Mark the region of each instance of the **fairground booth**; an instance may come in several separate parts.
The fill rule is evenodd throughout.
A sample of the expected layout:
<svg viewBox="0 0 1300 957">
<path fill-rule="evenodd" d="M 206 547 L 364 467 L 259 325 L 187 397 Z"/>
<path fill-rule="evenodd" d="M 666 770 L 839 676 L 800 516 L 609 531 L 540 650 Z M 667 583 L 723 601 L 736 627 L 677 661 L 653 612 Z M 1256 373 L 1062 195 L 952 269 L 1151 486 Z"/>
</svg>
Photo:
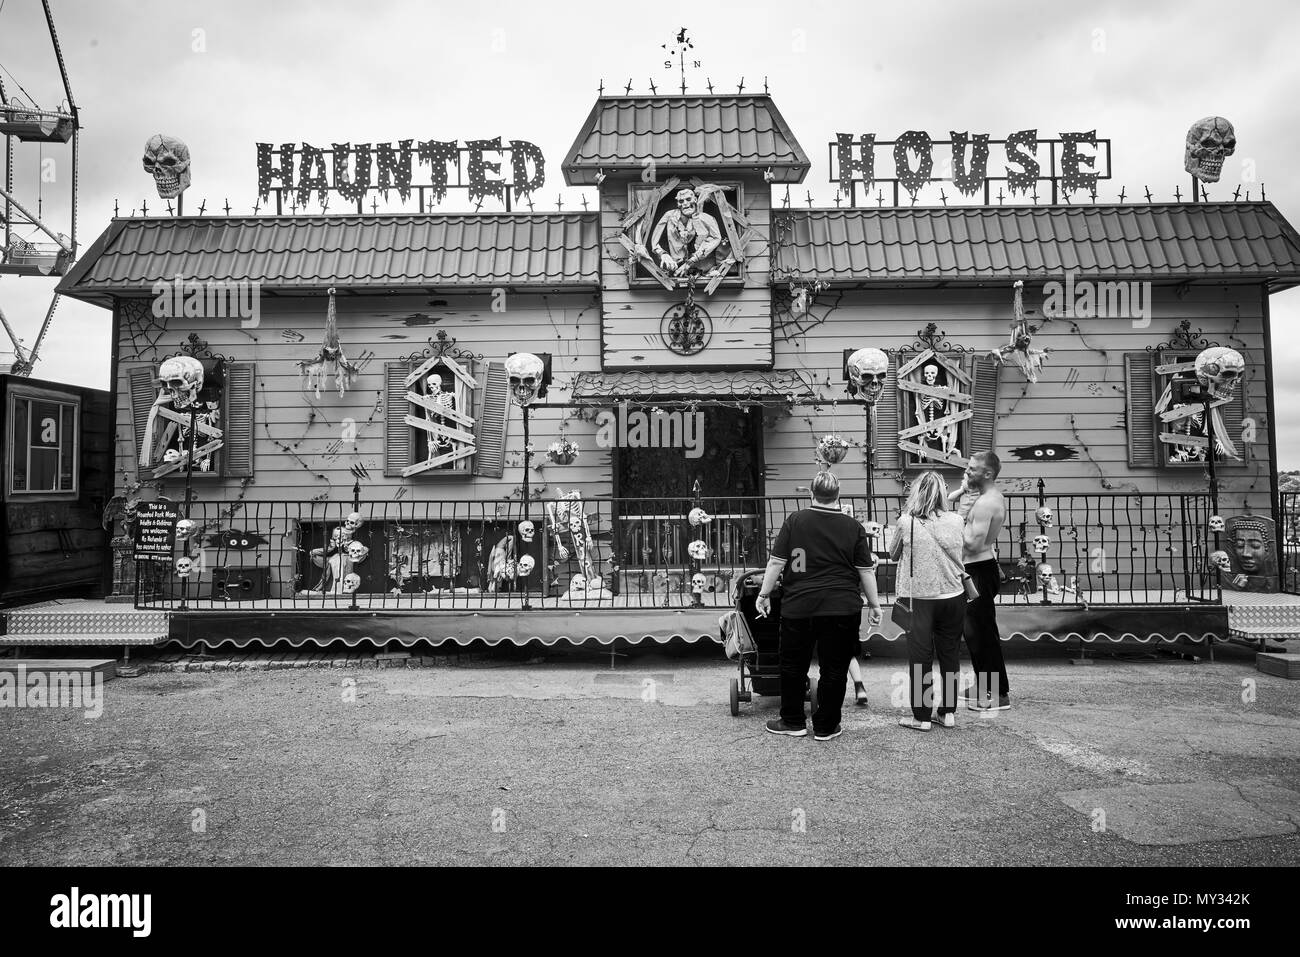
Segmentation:
<svg viewBox="0 0 1300 957">
<path fill-rule="evenodd" d="M 256 145 L 259 202 L 250 216 L 185 202 L 191 156 L 181 139 L 157 135 L 145 149 L 161 207 L 117 217 L 67 271 L 58 290 L 111 313 L 116 465 L 111 608 L 154 616 L 185 647 L 324 643 L 714 641 L 741 575 L 762 566 L 784 517 L 807 504 L 810 477 L 828 464 L 882 554 L 910 480 L 934 468 L 955 488 L 971 453 L 996 450 L 1009 510 L 997 544 L 1004 578 L 999 617 L 1005 639 L 1087 644 L 1287 639 L 1300 621 L 1282 566 L 1289 523 L 1277 496 L 1269 295 L 1300 282 L 1300 235 L 1263 196 L 1209 195 L 1236 140 L 1225 119 L 1205 118 L 1169 149 L 1169 196 L 1127 196 L 1109 188 L 1111 143 L 1090 132 L 926 135 L 809 131 L 830 161 L 835 204 L 816 208 L 804 188 L 810 157 L 768 94 L 600 95 L 559 167 L 567 185 L 589 187 L 581 209 L 536 209 L 551 167 L 535 144 L 517 139 Z M 478 213 L 437 213 L 450 191 L 468 194 Z M 877 575 L 888 602 L 895 575 L 886 558 Z M 379 211 L 391 192 L 409 208 Z"/>
</svg>

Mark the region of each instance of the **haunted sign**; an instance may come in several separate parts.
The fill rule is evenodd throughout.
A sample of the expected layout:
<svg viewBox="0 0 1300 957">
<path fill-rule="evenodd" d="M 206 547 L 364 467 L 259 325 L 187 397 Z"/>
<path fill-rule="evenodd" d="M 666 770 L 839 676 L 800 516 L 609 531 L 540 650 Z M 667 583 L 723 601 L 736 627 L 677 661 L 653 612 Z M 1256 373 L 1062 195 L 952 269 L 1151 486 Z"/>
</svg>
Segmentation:
<svg viewBox="0 0 1300 957">
<path fill-rule="evenodd" d="M 137 561 L 158 561 L 171 564 L 179 515 L 174 504 L 161 502 L 139 503 L 136 508 L 133 538 L 133 558 Z"/>
</svg>

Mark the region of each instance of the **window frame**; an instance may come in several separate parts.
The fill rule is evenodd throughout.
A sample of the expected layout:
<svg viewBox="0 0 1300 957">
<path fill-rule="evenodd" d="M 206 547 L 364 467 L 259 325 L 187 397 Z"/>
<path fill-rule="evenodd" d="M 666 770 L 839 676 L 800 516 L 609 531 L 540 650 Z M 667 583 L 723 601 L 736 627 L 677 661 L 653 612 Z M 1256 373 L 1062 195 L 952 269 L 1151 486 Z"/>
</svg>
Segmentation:
<svg viewBox="0 0 1300 957">
<path fill-rule="evenodd" d="M 659 280 L 646 271 L 644 275 L 638 273 L 645 268 L 636 255 L 629 255 L 627 263 L 627 277 L 630 288 L 663 288 Z M 732 249 L 737 261 L 734 273 L 722 278 L 718 287 L 744 288 L 748 283 L 748 270 L 744 250 Z M 628 183 L 628 210 L 633 211 L 638 209 L 642 195 L 662 187 L 663 183 L 634 181 Z M 744 194 L 745 184 L 739 180 L 709 180 L 707 184 L 719 187 L 725 192 L 735 189 L 735 199 L 731 206 L 742 215 L 744 210 Z M 659 199 L 658 207 L 671 198 L 679 189 L 696 187 L 690 180 L 682 179 L 670 192 Z M 647 249 L 657 222 L 653 215 L 646 229 Z M 724 241 L 730 241 L 718 209 L 719 227 Z M 700 281 L 701 291 L 707 283 Z M 739 237 L 743 244 L 743 235 Z"/>
<path fill-rule="evenodd" d="M 81 494 L 80 471 L 81 450 L 80 435 L 82 408 L 82 397 L 76 394 L 24 385 L 10 384 L 5 407 L 8 423 L 5 432 L 6 445 L 4 465 L 6 499 L 27 502 L 76 500 Z M 72 409 L 71 437 L 72 445 L 72 488 L 68 490 L 14 489 L 14 470 L 19 443 L 15 436 L 16 406 L 18 399 L 31 402 L 47 402 Z M 27 433 L 22 440 L 22 446 L 26 451 L 27 475 L 31 474 L 30 416 Z M 64 450 L 62 435 L 57 456 L 61 467 Z"/>
<path fill-rule="evenodd" d="M 1199 353 L 1195 350 L 1158 347 L 1152 353 L 1151 370 L 1152 408 L 1158 403 L 1166 385 L 1176 389 L 1179 385 L 1174 374 L 1165 375 L 1155 371 L 1162 365 L 1193 362 Z M 1191 470 L 1204 470 L 1207 466 L 1207 459 L 1194 459 L 1183 462 L 1170 461 L 1170 453 L 1174 445 L 1160 441 L 1161 434 L 1173 434 L 1156 412 L 1151 418 L 1152 440 L 1157 471 L 1180 472 Z M 1244 447 L 1240 461 L 1224 455 L 1215 454 L 1215 469 L 1245 468 L 1250 462 Z M 1241 381 L 1230 402 L 1221 408 L 1227 426 L 1227 410 L 1235 403 L 1240 403 L 1240 411 L 1243 419 L 1245 415 L 1245 397 L 1246 381 Z M 1176 396 L 1171 398 L 1170 409 L 1176 403 Z M 1189 385 L 1184 381 L 1181 385 Z"/>
</svg>

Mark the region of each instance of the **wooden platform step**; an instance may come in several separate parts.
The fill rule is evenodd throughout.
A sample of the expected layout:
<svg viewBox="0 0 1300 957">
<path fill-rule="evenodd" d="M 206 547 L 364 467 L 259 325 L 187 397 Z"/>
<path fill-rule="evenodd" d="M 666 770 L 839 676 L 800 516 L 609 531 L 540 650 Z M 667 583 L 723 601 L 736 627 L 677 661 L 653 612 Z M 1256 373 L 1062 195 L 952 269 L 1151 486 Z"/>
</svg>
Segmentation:
<svg viewBox="0 0 1300 957">
<path fill-rule="evenodd" d="M 1260 653 L 1257 657 L 1257 670 L 1264 673 L 1289 679 L 1300 679 L 1300 654 L 1286 653 Z"/>
<path fill-rule="evenodd" d="M 87 674 L 101 673 L 105 681 L 113 679 L 117 676 L 117 662 L 111 659 L 35 658 L 0 658 L 0 674 L 21 675 L 31 676 L 36 673 Z"/>
</svg>

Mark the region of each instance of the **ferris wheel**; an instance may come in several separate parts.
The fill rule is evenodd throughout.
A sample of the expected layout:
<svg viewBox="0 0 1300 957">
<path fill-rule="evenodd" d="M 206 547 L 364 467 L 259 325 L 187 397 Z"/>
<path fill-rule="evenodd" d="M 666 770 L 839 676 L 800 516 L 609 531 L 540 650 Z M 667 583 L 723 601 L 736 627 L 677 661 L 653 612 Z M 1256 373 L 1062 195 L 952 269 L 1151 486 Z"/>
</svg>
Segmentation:
<svg viewBox="0 0 1300 957">
<path fill-rule="evenodd" d="M 36 101 L 3 63 L 4 49 L 0 46 L 0 133 L 4 138 L 4 172 L 0 190 L 0 279 L 7 275 L 54 277 L 64 276 L 76 257 L 77 196 L 79 175 L 78 158 L 79 111 L 74 100 L 49 1 L 42 0 L 44 16 L 63 87 L 64 99 L 56 108 L 47 108 Z M 46 185 L 42 167 L 46 146 L 52 144 L 71 146 L 71 177 L 61 177 L 70 190 L 67 216 L 60 221 L 45 213 Z M 15 359 L 10 372 L 20 375 L 30 375 L 59 301 L 59 294 L 54 292 L 39 333 L 31 349 L 26 349 L 0 308 L 0 321 L 13 344 Z M 16 187 L 16 171 L 35 168 L 34 187 Z M 5 35 L 4 8 L 8 0 L 0 0 L 0 36 Z"/>
</svg>

